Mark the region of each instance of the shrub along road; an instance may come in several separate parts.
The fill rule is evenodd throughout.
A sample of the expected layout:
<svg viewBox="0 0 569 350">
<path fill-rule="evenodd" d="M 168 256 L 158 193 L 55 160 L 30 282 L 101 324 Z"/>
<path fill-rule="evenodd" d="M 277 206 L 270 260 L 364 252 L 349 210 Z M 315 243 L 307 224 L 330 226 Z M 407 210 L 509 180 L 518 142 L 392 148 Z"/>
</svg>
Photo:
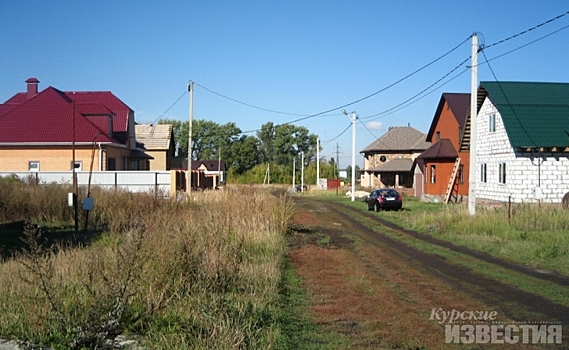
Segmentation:
<svg viewBox="0 0 569 350">
<path fill-rule="evenodd" d="M 443 311 L 474 311 L 495 312 L 495 321 L 504 325 L 563 325 L 563 344 L 555 346 L 568 349 L 569 311 L 568 289 L 569 277 L 530 268 L 436 238 L 430 235 L 404 229 L 381 218 L 384 213 L 366 212 L 363 203 L 361 210 L 340 202 L 320 197 L 294 196 L 297 209 L 294 220 L 296 230 L 291 237 L 290 259 L 303 281 L 305 289 L 311 301 L 310 311 L 314 321 L 323 330 L 334 333 L 353 348 L 367 349 L 388 348 L 415 349 L 419 348 L 440 349 L 464 348 L 464 344 L 445 344 L 445 322 L 441 321 Z M 508 348 L 534 348 L 523 343 L 521 329 L 518 342 Z M 489 321 L 466 320 L 463 324 L 493 324 Z M 490 344 L 471 344 L 469 348 L 488 348 Z M 545 348 L 552 348 L 552 344 L 537 344 Z M 495 344 L 495 348 L 502 348 L 509 344 Z"/>
</svg>

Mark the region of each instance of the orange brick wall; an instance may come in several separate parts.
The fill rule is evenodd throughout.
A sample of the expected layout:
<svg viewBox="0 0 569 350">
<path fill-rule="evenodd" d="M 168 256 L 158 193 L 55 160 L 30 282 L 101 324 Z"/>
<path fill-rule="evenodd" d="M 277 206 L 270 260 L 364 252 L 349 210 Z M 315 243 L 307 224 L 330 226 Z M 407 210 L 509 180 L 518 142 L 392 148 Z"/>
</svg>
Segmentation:
<svg viewBox="0 0 569 350">
<path fill-rule="evenodd" d="M 63 147 L 37 148 L 9 147 L 11 148 L 0 148 L 0 171 L 28 171 L 29 161 L 40 161 L 40 171 L 71 171 L 72 152 L 71 148 Z M 92 146 L 87 147 L 77 147 L 75 151 L 75 160 L 82 163 L 82 167 L 83 171 L 88 171 L 91 164 Z M 106 159 L 105 152 L 110 157 L 115 157 L 117 162 L 117 170 L 123 170 L 122 159 L 123 156 L 128 156 L 129 151 L 115 148 L 111 148 L 103 152 L 103 169 L 106 169 Z M 99 171 L 99 150 L 96 146 L 93 162 L 93 171 Z"/>
<path fill-rule="evenodd" d="M 426 181 L 424 189 L 424 194 L 443 195 L 446 193 L 447 188 L 454 165 L 454 161 L 442 161 L 426 163 L 425 172 Z M 460 136 L 459 125 L 451 110 L 449 109 L 447 101 L 445 102 L 438 121 L 431 141 L 434 143 L 438 142 L 436 136 L 438 131 L 440 134 L 440 139 L 450 139 L 456 151 L 459 149 Z M 461 164 L 464 166 L 463 183 L 459 183 L 459 176 L 457 173 L 458 195 L 468 195 L 469 181 L 469 174 L 470 152 L 458 152 L 458 156 L 461 160 Z M 435 184 L 430 184 L 430 165 L 436 165 L 437 180 Z"/>
<path fill-rule="evenodd" d="M 440 139 L 449 139 L 455 147 L 455 149 L 458 149 L 457 145 L 459 144 L 459 125 L 454 116 L 452 112 L 448 107 L 448 103 L 446 101 L 435 129 L 435 132 L 432 137 L 432 143 L 437 142 L 436 136 L 438 131 L 440 134 Z"/>
</svg>

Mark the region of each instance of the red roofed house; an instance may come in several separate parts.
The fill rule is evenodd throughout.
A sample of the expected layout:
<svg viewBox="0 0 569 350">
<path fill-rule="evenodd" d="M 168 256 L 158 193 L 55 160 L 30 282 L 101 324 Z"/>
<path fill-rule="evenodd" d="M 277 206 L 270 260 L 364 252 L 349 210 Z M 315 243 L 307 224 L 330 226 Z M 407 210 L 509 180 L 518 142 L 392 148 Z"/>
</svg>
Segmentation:
<svg viewBox="0 0 569 350">
<path fill-rule="evenodd" d="M 70 171 L 72 167 L 72 148 L 75 143 L 76 170 L 88 171 L 92 162 L 93 170 L 148 170 L 148 164 L 151 157 L 144 153 L 144 148 L 137 146 L 135 135 L 134 111 L 109 91 L 79 92 L 64 92 L 50 86 L 38 93 L 38 79 L 31 78 L 26 81 L 28 91 L 17 93 L 0 106 L 0 171 Z"/>
<path fill-rule="evenodd" d="M 469 126 L 466 122 L 470 106 L 470 93 L 443 93 L 437 108 L 427 136 L 427 141 L 432 142 L 432 146 L 418 156 L 417 161 L 424 175 L 423 197 L 431 197 L 447 201 L 453 199 L 457 201 L 468 195 L 469 167 L 470 158 L 468 149 L 461 149 L 461 144 L 463 137 L 470 137 Z"/>
</svg>

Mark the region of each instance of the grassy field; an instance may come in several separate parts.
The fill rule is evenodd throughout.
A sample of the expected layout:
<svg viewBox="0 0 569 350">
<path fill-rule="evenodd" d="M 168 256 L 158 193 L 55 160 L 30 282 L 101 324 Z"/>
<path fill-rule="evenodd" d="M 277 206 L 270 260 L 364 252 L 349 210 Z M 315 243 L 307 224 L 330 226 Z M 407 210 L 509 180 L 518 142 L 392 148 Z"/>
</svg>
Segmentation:
<svg viewBox="0 0 569 350">
<path fill-rule="evenodd" d="M 24 227 L 24 242 L 13 257 L 5 257 L 0 264 L 0 337 L 51 346 L 59 349 L 105 348 L 117 334 L 131 335 L 150 349 L 264 349 L 287 343 L 283 330 L 281 296 L 283 262 L 286 251 L 285 234 L 293 213 L 292 206 L 285 197 L 276 197 L 250 188 L 196 193 L 192 202 L 172 202 L 149 195 L 94 190 L 95 208 L 90 217 L 89 231 L 95 233 L 87 240 L 67 244 L 57 241 L 45 245 L 47 235 L 66 233 L 73 217 L 66 203 L 68 189 L 64 186 L 28 186 L 17 181 L 0 181 L 0 224 L 22 220 L 35 224 Z M 2 244 L 9 245 L 10 230 L 3 233 Z"/>
<path fill-rule="evenodd" d="M 496 207 L 477 206 L 476 216 L 470 216 L 466 203 L 452 204 L 430 203 L 422 202 L 413 197 L 404 197 L 404 210 L 381 212 L 376 214 L 405 228 L 427 233 L 444 240 L 473 249 L 489 253 L 495 256 L 541 269 L 553 271 L 565 275 L 569 275 L 569 214 L 560 205 L 550 204 L 512 204 L 511 214 L 509 216 L 507 204 Z M 314 192 L 310 194 L 324 201 L 336 201 L 360 210 L 365 211 L 365 205 L 361 200 L 354 202 L 344 196 L 337 196 L 333 193 L 323 191 L 322 193 Z"/>
</svg>

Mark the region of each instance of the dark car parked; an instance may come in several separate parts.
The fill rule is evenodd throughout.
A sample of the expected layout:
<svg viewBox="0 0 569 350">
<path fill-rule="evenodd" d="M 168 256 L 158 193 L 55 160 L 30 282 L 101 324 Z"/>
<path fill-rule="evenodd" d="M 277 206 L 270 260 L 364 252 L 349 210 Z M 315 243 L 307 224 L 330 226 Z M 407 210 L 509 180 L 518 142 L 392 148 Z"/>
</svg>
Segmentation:
<svg viewBox="0 0 569 350">
<path fill-rule="evenodd" d="M 392 209 L 397 210 L 401 209 L 403 202 L 402 197 L 396 190 L 389 188 L 381 188 L 373 191 L 367 196 L 365 200 L 366 204 L 368 210 L 374 210 L 377 212 L 381 210 L 388 210 Z"/>
</svg>

